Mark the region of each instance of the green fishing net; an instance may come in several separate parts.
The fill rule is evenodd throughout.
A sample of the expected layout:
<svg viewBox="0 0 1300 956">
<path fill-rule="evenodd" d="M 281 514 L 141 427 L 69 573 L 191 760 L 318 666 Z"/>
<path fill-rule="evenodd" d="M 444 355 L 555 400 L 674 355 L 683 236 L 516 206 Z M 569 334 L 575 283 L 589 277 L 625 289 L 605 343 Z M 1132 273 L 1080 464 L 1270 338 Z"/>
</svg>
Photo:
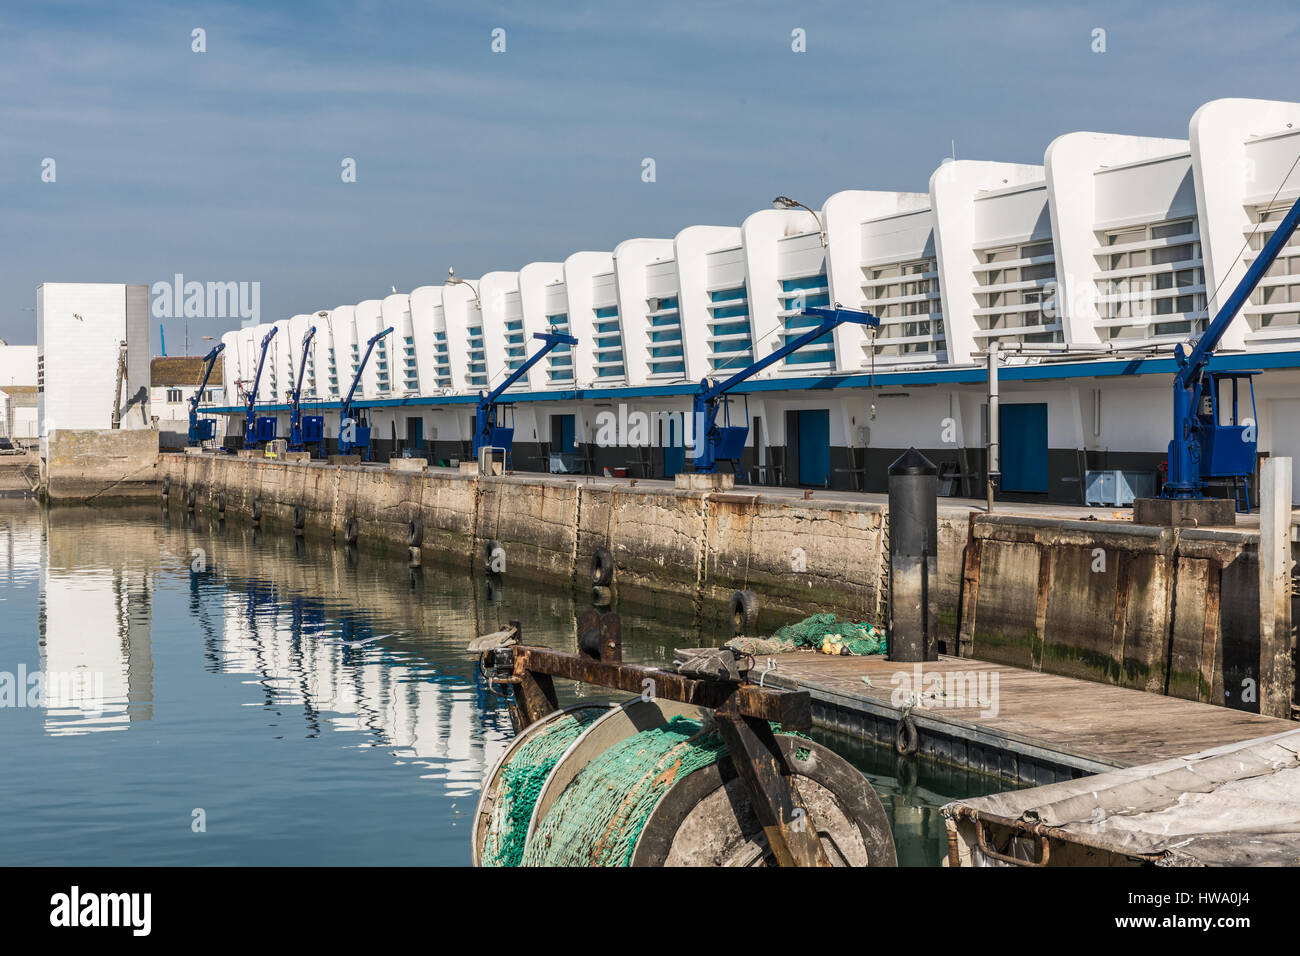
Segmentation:
<svg viewBox="0 0 1300 956">
<path fill-rule="evenodd" d="M 812 615 L 799 622 L 781 627 L 769 638 L 738 637 L 727 642 L 726 646 L 740 653 L 755 655 L 783 653 L 802 648 L 808 648 L 826 653 L 859 656 L 882 654 L 887 652 L 887 635 L 884 629 L 870 624 L 842 619 L 831 612 Z"/>
<path fill-rule="evenodd" d="M 591 722 L 606 712 L 606 707 L 591 707 L 565 714 L 538 731 L 511 755 L 500 773 L 496 803 L 493 809 L 481 856 L 483 866 L 518 866 L 523 854 L 526 831 L 541 788 L 551 770 L 567 748 Z"/>
<path fill-rule="evenodd" d="M 717 761 L 727 750 L 717 733 L 704 730 L 699 722 L 679 717 L 660 727 L 640 732 L 600 754 L 570 784 L 544 817 L 524 853 L 523 866 L 628 866 L 645 821 L 674 782 Z"/>
</svg>

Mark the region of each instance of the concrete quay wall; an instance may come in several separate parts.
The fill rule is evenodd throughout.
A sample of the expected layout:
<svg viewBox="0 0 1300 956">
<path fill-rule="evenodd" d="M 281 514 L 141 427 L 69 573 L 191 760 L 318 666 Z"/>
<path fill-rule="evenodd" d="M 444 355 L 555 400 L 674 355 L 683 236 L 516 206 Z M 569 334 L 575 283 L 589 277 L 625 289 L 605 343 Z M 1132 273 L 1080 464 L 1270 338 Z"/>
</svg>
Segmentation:
<svg viewBox="0 0 1300 956">
<path fill-rule="evenodd" d="M 169 502 L 182 506 L 193 488 L 197 507 L 214 508 L 223 497 L 227 515 L 248 515 L 260 504 L 264 524 L 291 533 L 296 509 L 302 507 L 306 534 L 341 538 L 353 518 L 362 544 L 404 552 L 413 518 L 423 524 L 423 550 L 436 560 L 464 560 L 480 570 L 496 545 L 506 553 L 506 573 L 589 586 L 592 555 L 602 547 L 612 554 L 620 599 L 693 610 L 697 622 L 717 614 L 734 590 L 748 588 L 760 596 L 760 631 L 819 610 L 888 623 L 888 516 L 885 504 L 728 491 L 686 491 L 660 485 L 611 484 L 557 476 L 474 476 L 448 472 L 168 453 L 159 456 L 159 475 L 170 482 Z M 1260 662 L 1258 531 L 1161 529 L 1119 521 L 1086 520 L 940 511 L 937 603 L 943 652 L 1250 710 L 1258 710 Z"/>
<path fill-rule="evenodd" d="M 759 593 L 765 616 L 786 621 L 814 606 L 883 621 L 884 507 L 874 504 L 793 499 L 774 495 L 705 492 L 597 483 L 553 476 L 472 476 L 446 472 L 281 461 L 227 456 L 160 454 L 159 477 L 170 484 L 169 501 L 182 507 L 193 488 L 197 506 L 214 510 L 222 498 L 227 515 L 251 515 L 256 501 L 266 524 L 291 531 L 298 507 L 303 508 L 306 534 L 343 538 L 348 519 L 356 519 L 360 543 L 387 549 L 405 549 L 411 521 L 419 517 L 423 532 L 422 548 L 433 556 L 460 556 L 481 569 L 492 544 L 505 551 L 507 573 L 590 584 L 592 554 L 602 547 L 612 554 L 618 586 L 688 596 L 693 601 L 727 600 L 736 589 L 749 588 Z"/>
<path fill-rule="evenodd" d="M 38 493 L 48 501 L 68 503 L 121 500 L 151 496 L 157 490 L 159 456 L 158 433 L 152 428 L 134 429 L 52 429 L 41 443 Z"/>
<path fill-rule="evenodd" d="M 959 642 L 961 655 L 1248 710 L 1258 710 L 1261 659 L 1258 532 L 1253 530 L 1160 528 L 1122 523 L 1042 520 L 1009 515 L 975 516 L 964 557 Z"/>
</svg>

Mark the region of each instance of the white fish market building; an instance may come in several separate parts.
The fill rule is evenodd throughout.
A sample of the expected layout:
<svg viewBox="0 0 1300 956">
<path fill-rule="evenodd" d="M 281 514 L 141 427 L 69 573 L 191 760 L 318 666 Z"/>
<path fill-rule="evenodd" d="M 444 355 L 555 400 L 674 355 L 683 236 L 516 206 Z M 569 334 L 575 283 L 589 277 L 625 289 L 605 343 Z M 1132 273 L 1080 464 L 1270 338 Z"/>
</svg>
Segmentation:
<svg viewBox="0 0 1300 956">
<path fill-rule="evenodd" d="M 1123 472 L 1137 493 L 1154 493 L 1172 430 L 1172 348 L 1199 335 L 1300 191 L 1300 103 L 1223 98 L 1203 105 L 1190 119 L 1187 140 L 1085 132 L 1066 134 L 1047 144 L 1041 165 L 962 160 L 944 163 L 909 193 L 853 188 L 832 194 L 818 208 L 759 208 L 738 225 L 687 225 L 673 237 L 627 239 L 608 251 L 576 251 L 561 262 L 537 262 L 453 284 L 440 282 L 356 304 L 314 309 L 279 321 L 257 397 L 258 415 L 278 415 L 278 434 L 288 435 L 288 400 L 307 329 L 317 327 L 303 372 L 305 414 L 324 414 L 327 452 L 338 438 L 338 410 L 370 335 L 391 325 L 362 374 L 355 405 L 371 418 L 375 459 L 408 454 L 446 465 L 469 457 L 477 393 L 498 384 L 538 346 L 531 335 L 554 328 L 575 335 L 579 345 L 553 350 L 502 398 L 514 404 L 513 468 L 670 477 L 690 458 L 676 431 L 702 378 L 721 378 L 768 354 L 809 323 L 801 308 L 836 303 L 878 315 L 878 330 L 848 324 L 745 382 L 733 392 L 732 421 L 747 415 L 750 431 L 740 478 L 751 483 L 884 492 L 888 464 L 915 445 L 953 477 L 951 492 L 983 495 L 987 420 L 986 349 L 1000 352 L 1002 498 L 1079 503 L 1101 473 Z M 1282 253 L 1223 339 L 1212 367 L 1255 371 L 1258 454 L 1300 458 L 1300 244 L 1298 237 Z M 227 333 L 223 385 L 229 402 L 252 382 L 267 323 Z M 598 442 L 600 424 L 639 412 L 652 421 L 648 445 Z M 242 406 L 229 403 L 227 436 L 242 435 Z"/>
</svg>

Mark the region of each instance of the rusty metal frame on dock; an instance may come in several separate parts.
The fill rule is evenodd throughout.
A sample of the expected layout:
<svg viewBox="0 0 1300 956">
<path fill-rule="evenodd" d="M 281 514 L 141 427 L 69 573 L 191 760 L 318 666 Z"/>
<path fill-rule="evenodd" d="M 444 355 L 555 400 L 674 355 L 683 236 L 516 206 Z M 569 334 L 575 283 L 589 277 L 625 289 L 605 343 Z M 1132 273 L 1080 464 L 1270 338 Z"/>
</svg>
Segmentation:
<svg viewBox="0 0 1300 956">
<path fill-rule="evenodd" d="M 1009 817 L 984 810 L 978 810 L 956 801 L 943 809 L 947 825 L 948 865 L 955 868 L 962 867 L 957 832 L 955 828 L 956 821 L 964 819 L 974 827 L 979 851 L 989 858 L 1010 865 L 1029 868 L 1047 867 L 1050 862 L 1052 842 L 1076 845 L 1121 857 L 1113 844 L 1039 822 Z M 1012 837 L 1020 836 L 1037 838 L 1039 845 L 1038 856 L 1034 859 L 1020 859 L 990 846 L 990 825 L 1002 828 Z M 1121 854 L 1128 859 L 1148 863 L 1158 863 L 1165 854 L 1133 853 Z"/>
<path fill-rule="evenodd" d="M 810 694 L 800 691 L 795 692 L 754 684 L 699 680 L 657 668 L 621 662 L 594 661 L 580 655 L 541 647 L 520 645 L 514 648 L 514 675 L 526 725 L 558 708 L 551 679 L 558 677 L 636 694 L 649 693 L 655 697 L 705 707 L 723 715 L 772 721 L 789 730 L 806 730 L 812 727 Z"/>
</svg>

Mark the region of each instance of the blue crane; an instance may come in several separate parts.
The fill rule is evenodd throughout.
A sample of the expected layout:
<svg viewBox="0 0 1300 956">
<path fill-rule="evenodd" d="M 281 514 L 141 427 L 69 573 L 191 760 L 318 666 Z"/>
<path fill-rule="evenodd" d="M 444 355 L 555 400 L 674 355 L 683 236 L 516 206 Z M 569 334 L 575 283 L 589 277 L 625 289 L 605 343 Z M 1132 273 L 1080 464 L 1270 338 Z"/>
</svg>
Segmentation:
<svg viewBox="0 0 1300 956">
<path fill-rule="evenodd" d="M 1231 480 L 1234 486 L 1255 472 L 1257 434 L 1252 377 L 1259 371 L 1211 371 L 1208 366 L 1223 335 L 1300 224 L 1300 200 L 1296 200 L 1189 354 L 1180 342 L 1174 351 L 1178 369 L 1174 378 L 1174 433 L 1168 448 L 1168 474 L 1161 495 L 1172 499 L 1202 499 L 1207 480 Z M 1244 391 L 1249 391 L 1249 417 L 1243 415 Z"/>
<path fill-rule="evenodd" d="M 296 382 L 290 396 L 291 403 L 289 451 L 301 451 L 309 444 L 319 444 L 323 442 L 323 416 L 317 415 L 301 416 L 300 411 L 303 382 L 310 344 L 317 331 L 316 326 L 311 326 L 303 337 L 301 359 L 299 364 Z"/>
<path fill-rule="evenodd" d="M 489 392 L 480 392 L 476 413 L 475 432 L 473 438 L 473 456 L 477 461 L 480 449 L 486 447 L 503 449 L 506 456 L 506 468 L 508 469 L 514 434 L 513 419 L 508 426 L 499 410 L 512 407 L 497 402 L 501 395 L 522 377 L 539 361 L 559 345 L 577 346 L 579 340 L 571 335 L 553 331 L 545 333 L 534 333 L 533 338 L 543 341 L 544 345 L 517 368 L 496 388 Z"/>
<path fill-rule="evenodd" d="M 879 327 L 880 318 L 870 313 L 842 308 L 837 303 L 833 308 L 819 307 L 806 307 L 800 315 L 821 319 L 817 325 L 720 383 L 715 383 L 706 377 L 693 397 L 694 437 L 694 471 L 701 473 L 716 473 L 719 460 L 740 461 L 748 434 L 748 424 L 734 426 L 730 425 L 728 391 L 794 352 L 830 333 L 841 324 L 850 323 L 873 327 Z M 723 424 L 717 422 L 720 410 L 724 415 Z"/>
<path fill-rule="evenodd" d="M 204 357 L 204 372 L 197 390 L 189 400 L 189 420 L 187 444 L 193 447 L 201 446 L 203 442 L 213 439 L 215 431 L 215 418 L 199 418 L 198 413 L 199 406 L 217 359 L 224 349 L 226 344 L 222 343 L 212 348 Z"/>
<path fill-rule="evenodd" d="M 246 418 L 243 444 L 245 448 L 255 447 L 260 442 L 275 440 L 276 420 L 274 416 L 255 418 L 255 408 L 257 392 L 259 387 L 269 345 L 279 329 L 273 325 L 261 342 L 259 359 L 252 387 L 245 395 Z"/>
<path fill-rule="evenodd" d="M 389 327 L 373 335 L 368 341 L 367 347 L 358 365 L 349 390 L 341 405 L 338 450 L 340 454 L 350 454 L 357 450 L 362 452 L 367 461 L 370 457 L 370 427 L 363 422 L 352 418 L 352 402 L 363 372 L 376 344 L 380 339 L 394 331 L 393 327 Z"/>
</svg>

